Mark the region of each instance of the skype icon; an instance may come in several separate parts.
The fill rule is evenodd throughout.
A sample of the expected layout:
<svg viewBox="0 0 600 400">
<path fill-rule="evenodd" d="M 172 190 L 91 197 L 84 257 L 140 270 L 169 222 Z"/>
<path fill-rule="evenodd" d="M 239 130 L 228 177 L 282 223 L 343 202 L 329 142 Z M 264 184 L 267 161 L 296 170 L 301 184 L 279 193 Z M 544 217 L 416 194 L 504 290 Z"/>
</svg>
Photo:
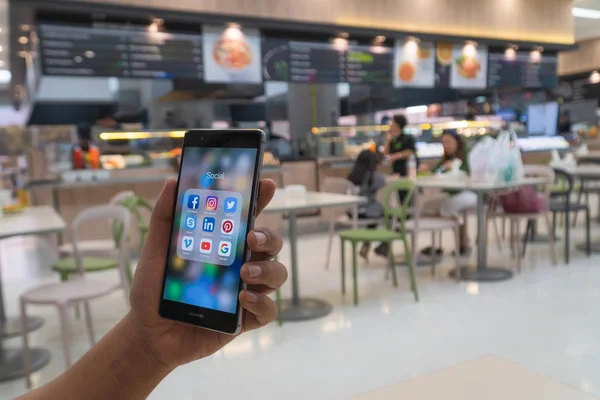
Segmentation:
<svg viewBox="0 0 600 400">
<path fill-rule="evenodd" d="M 195 229 L 197 224 L 197 220 L 195 216 L 191 215 L 189 215 L 185 217 L 185 226 L 187 230 L 193 230 Z"/>
</svg>

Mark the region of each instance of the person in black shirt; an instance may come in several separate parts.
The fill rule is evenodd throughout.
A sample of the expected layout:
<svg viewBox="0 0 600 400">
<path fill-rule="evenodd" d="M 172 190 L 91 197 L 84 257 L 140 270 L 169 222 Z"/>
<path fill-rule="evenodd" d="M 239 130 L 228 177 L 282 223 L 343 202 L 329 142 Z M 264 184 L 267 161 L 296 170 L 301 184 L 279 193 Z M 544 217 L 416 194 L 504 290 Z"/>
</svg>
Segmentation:
<svg viewBox="0 0 600 400">
<path fill-rule="evenodd" d="M 416 144 L 413 136 L 405 134 L 403 131 L 407 124 L 406 118 L 402 115 L 395 115 L 392 120 L 388 134 L 388 138 L 384 148 L 384 153 L 391 157 L 393 173 L 402 176 L 407 176 L 408 173 L 407 168 L 408 160 L 411 154 L 415 155 L 416 151 Z"/>
</svg>

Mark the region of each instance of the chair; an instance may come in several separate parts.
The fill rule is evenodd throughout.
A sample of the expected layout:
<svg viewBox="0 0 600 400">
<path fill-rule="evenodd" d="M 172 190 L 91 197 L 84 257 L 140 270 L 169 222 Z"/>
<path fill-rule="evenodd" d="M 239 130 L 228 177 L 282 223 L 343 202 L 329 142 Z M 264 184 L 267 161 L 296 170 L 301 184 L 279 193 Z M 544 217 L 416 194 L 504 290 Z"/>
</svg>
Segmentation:
<svg viewBox="0 0 600 400">
<path fill-rule="evenodd" d="M 598 194 L 600 197 L 600 187 L 596 179 L 580 179 L 579 190 L 574 189 L 574 191 L 577 191 L 577 203 L 582 205 L 582 197 L 586 197 L 585 198 L 584 204 L 589 204 L 589 198 L 591 194 Z M 582 159 L 578 161 L 578 165 L 595 165 L 600 167 L 600 160 L 592 158 L 587 159 Z M 579 211 L 578 209 L 575 213 L 573 220 L 573 226 L 575 228 L 578 217 Z M 598 207 L 598 218 L 600 218 L 600 200 L 599 198 Z"/>
<path fill-rule="evenodd" d="M 414 294 L 415 301 L 419 302 L 418 290 L 414 270 L 414 264 L 412 258 L 411 251 L 408 245 L 405 227 L 407 213 L 407 209 L 414 192 L 414 184 L 410 181 L 404 180 L 400 180 L 389 184 L 383 189 L 384 193 L 384 213 L 385 229 L 367 229 L 363 228 L 340 231 L 339 235 L 341 240 L 341 266 L 342 294 L 346 293 L 346 284 L 345 273 L 346 269 L 345 256 L 345 242 L 350 241 L 352 248 L 352 260 L 353 292 L 354 304 L 358 306 L 358 285 L 356 245 L 361 242 L 379 242 L 387 244 L 389 249 L 388 258 L 389 263 L 388 267 L 392 273 L 394 287 L 398 286 L 397 276 L 395 267 L 393 250 L 392 246 L 393 242 L 399 240 L 403 242 L 411 281 L 411 289 Z M 404 203 L 399 207 L 393 209 L 390 205 L 391 197 L 396 197 L 398 190 L 406 190 L 408 193 L 404 199 Z M 400 226 L 398 233 L 392 229 L 393 220 L 397 220 Z"/>
<path fill-rule="evenodd" d="M 358 219 L 354 220 L 347 215 L 348 207 L 329 207 L 321 209 L 321 219 L 329 225 L 328 245 L 327 248 L 331 249 L 335 231 L 338 226 L 352 227 L 353 226 L 366 226 L 379 223 L 381 219 Z M 322 192 L 340 194 L 354 194 L 356 190 L 354 184 L 348 180 L 341 178 L 329 177 L 325 179 Z M 325 268 L 329 270 L 330 258 L 330 252 L 326 253 Z"/>
<path fill-rule="evenodd" d="M 552 261 L 555 266 L 557 262 L 556 260 L 555 243 L 549 214 L 551 210 L 547 209 L 540 212 L 528 213 L 509 213 L 503 212 L 501 215 L 509 220 L 510 230 L 511 249 L 515 249 L 517 264 L 517 270 L 521 272 L 521 259 L 523 255 L 521 251 L 521 242 L 522 238 L 520 228 L 520 222 L 524 220 L 527 221 L 543 216 L 546 221 L 547 227 L 549 234 L 549 242 Z M 524 165 L 524 177 L 545 178 L 546 182 L 541 185 L 542 193 L 550 205 L 550 197 L 553 184 L 555 180 L 555 174 L 552 168 L 548 166 L 538 165 Z"/>
<path fill-rule="evenodd" d="M 573 176 L 564 170 L 555 168 L 554 170 L 557 181 L 564 183 L 564 189 L 561 194 L 556 191 L 552 195 L 549 207 L 552 214 L 552 234 L 556 238 L 557 213 L 565 214 L 565 222 L 564 226 L 565 232 L 565 250 L 564 255 L 566 264 L 569 264 L 570 257 L 570 212 L 584 211 L 586 219 L 586 245 L 587 255 L 591 257 L 591 213 L 588 204 L 574 201 L 571 198 L 575 189 Z"/>
<path fill-rule="evenodd" d="M 283 215 L 280 213 L 270 213 L 268 214 L 262 214 L 257 217 L 255 223 L 255 227 L 263 227 L 272 229 L 280 232 L 283 221 Z M 281 314 L 281 308 L 282 306 L 280 289 L 275 290 L 275 299 L 278 311 L 277 320 L 278 325 L 281 326 L 283 322 Z M 277 261 L 277 257 L 274 257 L 274 260 Z"/>
<path fill-rule="evenodd" d="M 66 282 L 55 283 L 41 286 L 28 291 L 20 296 L 21 320 L 24 352 L 23 353 L 27 387 L 31 388 L 31 360 L 27 324 L 27 305 L 52 305 L 58 308 L 61 326 L 66 368 L 71 367 L 70 331 L 67 311 L 69 307 L 83 302 L 84 306 L 86 323 L 90 342 L 93 347 L 95 343 L 89 301 L 122 289 L 128 303 L 129 289 L 125 267 L 128 256 L 125 235 L 121 235 L 116 240 L 115 262 L 118 266 L 119 276 L 119 283 L 91 280 L 85 277 L 83 258 L 78 246 L 78 238 L 80 227 L 85 223 L 95 223 L 99 220 L 113 220 L 124 226 L 129 226 L 131 219 L 130 213 L 124 206 L 110 205 L 87 208 L 77 216 L 71 228 L 77 278 Z"/>
<path fill-rule="evenodd" d="M 83 266 L 86 272 L 104 271 L 104 270 L 116 268 L 117 264 L 114 261 L 114 255 L 109 254 L 115 249 L 115 237 L 120 234 L 121 227 L 113 222 L 109 225 L 113 234 L 113 239 L 97 240 L 87 240 L 79 242 L 79 251 L 84 255 L 83 260 Z M 111 199 L 109 204 L 114 205 L 121 205 L 128 209 L 136 218 L 138 222 L 138 229 L 140 233 L 140 253 L 148 231 L 148 226 L 141 214 L 139 209 L 144 209 L 152 211 L 152 205 L 144 199 L 137 196 L 131 191 L 124 191 L 117 194 Z M 60 274 L 63 281 L 68 280 L 69 275 L 76 273 L 73 245 L 72 243 L 67 243 L 59 247 L 59 252 L 63 258 L 53 265 L 52 269 Z M 129 260 L 127 260 L 126 270 L 129 283 L 131 284 L 133 275 L 129 264 Z M 123 228 L 128 230 L 128 226 Z"/>
</svg>

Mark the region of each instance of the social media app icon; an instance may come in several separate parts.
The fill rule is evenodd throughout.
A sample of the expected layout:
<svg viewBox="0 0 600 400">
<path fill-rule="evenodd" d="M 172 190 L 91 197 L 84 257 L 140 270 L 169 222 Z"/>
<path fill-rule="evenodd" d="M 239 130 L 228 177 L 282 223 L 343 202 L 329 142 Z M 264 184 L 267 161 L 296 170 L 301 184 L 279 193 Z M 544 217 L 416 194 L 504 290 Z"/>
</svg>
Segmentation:
<svg viewBox="0 0 600 400">
<path fill-rule="evenodd" d="M 229 197 L 225 199 L 225 204 L 224 208 L 225 212 L 233 213 L 236 212 L 237 208 L 237 199 L 232 197 Z"/>
<path fill-rule="evenodd" d="M 216 222 L 214 218 L 210 217 L 205 217 L 203 220 L 202 226 L 202 230 L 205 232 L 213 232 L 215 228 Z"/>
<path fill-rule="evenodd" d="M 185 217 L 185 225 L 186 229 L 191 230 L 197 229 L 196 228 L 197 223 L 197 219 L 196 217 L 192 215 L 189 215 Z"/>
<path fill-rule="evenodd" d="M 228 241 L 220 241 L 218 249 L 218 254 L 221 256 L 225 257 L 229 257 L 231 253 L 232 247 L 232 243 Z"/>
<path fill-rule="evenodd" d="M 210 239 L 202 239 L 200 245 L 200 252 L 204 254 L 210 254 L 210 253 L 212 249 L 212 240 Z"/>
<path fill-rule="evenodd" d="M 182 240 L 182 242 L 181 247 L 183 251 L 192 251 L 194 246 L 194 238 L 190 236 L 184 236 Z"/>
<path fill-rule="evenodd" d="M 206 199 L 205 209 L 208 211 L 216 211 L 218 207 L 218 198 L 215 196 L 208 196 Z"/>
<path fill-rule="evenodd" d="M 221 232 L 224 234 L 230 234 L 233 232 L 234 226 L 234 221 L 230 219 L 224 219 L 221 226 Z"/>
<path fill-rule="evenodd" d="M 199 208 L 200 202 L 200 196 L 196 195 L 190 195 L 188 198 L 187 207 L 188 209 L 195 210 Z"/>
</svg>

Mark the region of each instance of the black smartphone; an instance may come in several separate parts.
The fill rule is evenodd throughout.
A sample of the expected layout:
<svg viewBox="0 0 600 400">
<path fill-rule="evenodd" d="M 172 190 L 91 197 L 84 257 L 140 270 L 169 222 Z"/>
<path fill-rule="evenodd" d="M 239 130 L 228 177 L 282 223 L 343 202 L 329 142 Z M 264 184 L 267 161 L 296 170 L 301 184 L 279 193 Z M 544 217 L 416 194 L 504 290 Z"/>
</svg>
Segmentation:
<svg viewBox="0 0 600 400">
<path fill-rule="evenodd" d="M 241 266 L 249 259 L 246 239 L 253 226 L 256 209 L 265 138 L 265 133 L 257 129 L 241 129 L 237 130 L 188 130 L 184 138 L 169 246 L 159 312 L 162 317 L 229 334 L 237 334 L 241 327 L 242 310 L 238 301 L 239 292 L 245 287 L 240 275 Z"/>
</svg>

